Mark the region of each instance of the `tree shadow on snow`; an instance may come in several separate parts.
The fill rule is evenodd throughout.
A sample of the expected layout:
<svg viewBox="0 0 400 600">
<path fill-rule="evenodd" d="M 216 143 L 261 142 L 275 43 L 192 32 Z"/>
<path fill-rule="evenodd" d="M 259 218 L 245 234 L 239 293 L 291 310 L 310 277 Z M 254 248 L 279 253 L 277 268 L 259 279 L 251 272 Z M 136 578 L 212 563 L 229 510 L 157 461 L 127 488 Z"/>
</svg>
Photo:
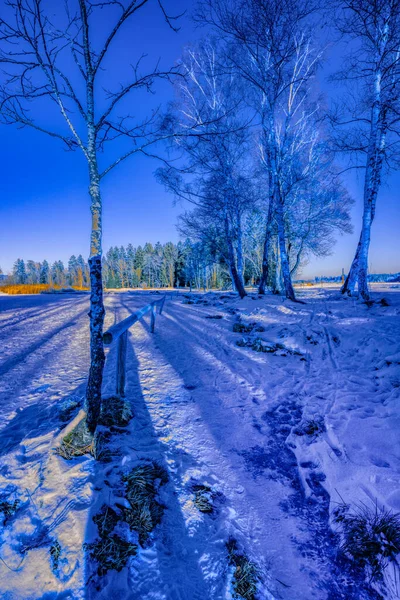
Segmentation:
<svg viewBox="0 0 400 600">
<path fill-rule="evenodd" d="M 14 417 L 0 432 L 0 456 L 4 456 L 19 446 L 24 439 L 29 438 L 35 438 L 46 434 L 57 428 L 62 429 L 75 415 L 82 405 L 86 386 L 86 382 L 84 382 L 66 394 L 62 398 L 46 403 L 45 398 L 42 397 L 39 401 L 29 405 L 22 409 L 18 410 Z M 21 455 L 21 461 L 23 461 L 23 455 Z"/>
<path fill-rule="evenodd" d="M 166 600 L 176 600 L 180 599 L 201 600 L 213 597 L 200 569 L 199 560 L 201 556 L 196 540 L 196 536 L 192 537 L 188 533 L 178 497 L 178 491 L 185 471 L 194 465 L 194 459 L 181 450 L 161 441 L 155 429 L 152 416 L 141 386 L 139 371 L 139 363 L 130 337 L 128 336 L 127 352 L 126 399 L 130 400 L 134 416 L 129 425 L 130 435 L 123 433 L 117 433 L 123 455 L 128 458 L 123 467 L 116 465 L 114 475 L 110 477 L 110 470 L 99 464 L 98 474 L 102 469 L 108 480 L 121 480 L 121 476 L 139 464 L 155 461 L 169 473 L 169 482 L 160 489 L 160 502 L 166 507 L 160 524 L 156 526 L 151 535 L 152 541 L 145 554 L 153 554 L 152 549 L 156 551 L 157 563 L 155 568 L 139 555 L 144 551 L 139 547 L 138 556 L 130 559 L 129 566 L 120 573 L 111 570 L 105 577 L 115 596 L 122 599 L 131 598 L 152 598 L 156 596 Z M 91 584 L 86 587 L 86 598 L 108 598 L 106 588 L 103 593 L 99 590 L 104 587 L 99 579 L 96 592 Z M 93 516 L 99 511 L 101 504 L 95 502 L 89 515 L 86 535 L 93 539 Z M 85 582 L 91 578 L 95 565 L 89 564 L 86 559 Z M 107 504 L 107 488 L 104 489 L 103 499 Z M 133 463 L 128 457 L 134 457 Z M 207 538 L 205 532 L 202 537 Z"/>
<path fill-rule="evenodd" d="M 176 307 L 172 306 L 166 314 L 166 323 L 159 322 L 155 344 L 175 371 L 180 375 L 186 388 L 194 390 L 197 405 L 203 420 L 213 437 L 218 448 L 229 454 L 237 468 L 236 457 L 240 456 L 245 461 L 241 481 L 246 489 L 246 478 L 258 475 L 264 476 L 264 471 L 274 472 L 277 479 L 287 484 L 289 508 L 282 508 L 282 519 L 287 519 L 287 513 L 291 512 L 296 518 L 308 522 L 310 537 L 307 545 L 299 545 L 300 553 L 313 554 L 317 567 L 320 561 L 318 557 L 323 554 L 321 562 L 329 565 L 333 579 L 328 577 L 330 587 L 329 600 L 337 600 L 344 597 L 348 600 L 371 599 L 377 600 L 380 596 L 365 582 L 360 574 L 352 572 L 351 566 L 341 557 L 336 556 L 338 551 L 333 534 L 329 526 L 329 496 L 317 478 L 310 478 L 316 502 L 309 505 L 301 489 L 296 458 L 293 452 L 286 444 L 287 432 L 279 436 L 283 423 L 278 422 L 266 437 L 262 447 L 256 445 L 258 437 L 254 437 L 254 444 L 247 452 L 239 451 L 235 452 L 235 432 L 241 432 L 239 445 L 244 435 L 245 419 L 240 411 L 227 409 L 213 384 L 220 367 L 218 363 L 221 358 L 215 355 L 215 349 L 202 334 L 201 328 L 183 320 Z M 321 586 L 325 587 L 324 572 L 315 569 L 315 578 Z M 141 321 L 142 326 L 149 332 L 148 323 Z M 234 387 L 234 372 L 228 374 Z M 251 405 L 252 397 L 250 391 L 247 402 Z M 211 360 L 202 355 L 205 349 Z M 246 438 L 252 440 L 251 429 Z M 270 417 L 270 426 L 275 422 Z M 327 552 L 320 552 L 323 547 Z M 262 452 L 257 454 L 258 447 Z M 215 356 L 216 362 L 211 362 Z M 202 374 L 206 381 L 202 381 Z"/>
</svg>

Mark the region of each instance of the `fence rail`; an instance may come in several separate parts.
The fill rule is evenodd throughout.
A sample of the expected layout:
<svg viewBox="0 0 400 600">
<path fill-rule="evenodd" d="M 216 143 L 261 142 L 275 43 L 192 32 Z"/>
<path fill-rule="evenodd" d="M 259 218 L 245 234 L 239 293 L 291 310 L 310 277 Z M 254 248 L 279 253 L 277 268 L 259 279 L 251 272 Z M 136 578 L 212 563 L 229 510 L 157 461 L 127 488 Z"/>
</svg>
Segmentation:
<svg viewBox="0 0 400 600">
<path fill-rule="evenodd" d="M 127 337 L 128 329 L 142 318 L 149 312 L 151 312 L 150 331 L 154 334 L 157 305 L 161 316 L 166 296 L 165 294 L 163 297 L 150 303 L 132 314 L 122 321 L 114 325 L 103 334 L 103 341 L 105 345 L 111 345 L 114 341 L 118 340 L 117 357 L 116 388 L 116 394 L 123 397 L 125 393 L 126 354 L 127 346 Z"/>
</svg>

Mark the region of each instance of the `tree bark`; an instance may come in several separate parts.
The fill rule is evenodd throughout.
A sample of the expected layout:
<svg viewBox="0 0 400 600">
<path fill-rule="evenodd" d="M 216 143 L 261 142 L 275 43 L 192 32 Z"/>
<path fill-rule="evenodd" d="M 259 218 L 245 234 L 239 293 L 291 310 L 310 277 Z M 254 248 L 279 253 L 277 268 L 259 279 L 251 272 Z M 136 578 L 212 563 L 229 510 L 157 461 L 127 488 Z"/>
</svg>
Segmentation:
<svg viewBox="0 0 400 600">
<path fill-rule="evenodd" d="M 272 176 L 269 170 L 269 185 L 270 193 L 266 227 L 264 243 L 263 249 L 262 270 L 258 291 L 259 295 L 264 295 L 266 286 L 268 282 L 269 276 L 269 268 L 270 250 L 272 229 L 274 210 L 272 188 Z"/>
<path fill-rule="evenodd" d="M 91 198 L 92 228 L 91 233 L 91 246 L 89 262 L 90 272 L 90 285 L 91 289 L 90 300 L 90 349 L 91 361 L 86 396 L 87 427 L 91 432 L 95 431 L 100 414 L 101 406 L 101 395 L 103 371 L 105 359 L 103 343 L 103 327 L 105 310 L 103 300 L 102 265 L 101 259 L 102 247 L 102 209 L 99 180 L 96 159 L 90 166 L 90 186 L 89 191 Z"/>
<path fill-rule="evenodd" d="M 352 263 L 351 267 L 344 283 L 341 289 L 341 294 L 346 294 L 350 296 L 354 294 L 355 286 L 357 281 L 358 271 L 358 264 L 361 246 L 361 234 L 360 239 L 358 243 L 355 256 Z"/>
<path fill-rule="evenodd" d="M 382 80 L 381 59 L 384 54 L 389 35 L 389 26 L 386 22 L 382 35 L 380 46 L 375 59 L 376 68 L 374 76 L 374 99 L 371 110 L 368 156 L 367 160 L 364 185 L 364 205 L 361 235 L 354 259 L 347 279 L 342 289 L 342 293 L 347 293 L 351 296 L 354 292 L 356 278 L 358 283 L 358 293 L 365 300 L 369 300 L 370 296 L 368 286 L 368 259 L 371 234 L 371 226 L 375 216 L 376 201 L 381 182 L 381 176 L 386 146 L 386 136 L 388 127 L 387 118 L 388 105 L 382 102 Z"/>
<path fill-rule="evenodd" d="M 236 265 L 234 249 L 227 215 L 225 218 L 225 233 L 226 241 L 228 249 L 228 258 L 231 276 L 232 280 L 237 291 L 242 300 L 247 294 L 245 290 L 243 282 L 239 276 L 238 271 Z"/>
<path fill-rule="evenodd" d="M 296 301 L 295 295 L 291 280 L 290 270 L 288 256 L 286 247 L 285 230 L 283 207 L 283 202 L 280 196 L 277 202 L 276 217 L 278 232 L 278 237 L 281 269 L 283 278 L 286 297 L 292 301 Z"/>
</svg>

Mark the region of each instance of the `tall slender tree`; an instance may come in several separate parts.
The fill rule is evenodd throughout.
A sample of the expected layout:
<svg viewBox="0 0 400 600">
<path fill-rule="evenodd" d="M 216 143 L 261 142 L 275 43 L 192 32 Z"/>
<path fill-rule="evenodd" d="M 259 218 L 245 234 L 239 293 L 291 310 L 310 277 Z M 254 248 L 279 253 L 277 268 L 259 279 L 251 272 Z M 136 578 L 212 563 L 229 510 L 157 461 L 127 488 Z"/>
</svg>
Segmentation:
<svg viewBox="0 0 400 600">
<path fill-rule="evenodd" d="M 219 63 L 219 48 L 215 40 L 205 40 L 196 49 L 188 48 L 182 60 L 182 76 L 177 82 L 178 100 L 174 117 L 177 131 L 191 130 L 197 124 L 197 136 L 181 137 L 175 140 L 175 147 L 183 158 L 179 167 L 171 166 L 158 170 L 158 178 L 178 198 L 187 200 L 196 206 L 196 217 L 201 215 L 219 227 L 224 244 L 224 250 L 231 274 L 233 287 L 242 299 L 246 294 L 243 277 L 242 229 L 243 215 L 254 199 L 249 168 L 249 137 L 246 126 L 249 119 L 241 109 L 243 105 L 241 94 L 238 89 L 240 81 L 235 75 L 226 72 L 226 68 Z"/>
<path fill-rule="evenodd" d="M 246 98 L 257 113 L 260 124 L 260 142 L 261 158 L 266 168 L 268 184 L 268 209 L 266 220 L 262 275 L 258 292 L 263 293 L 269 277 L 270 251 L 274 227 L 277 232 L 280 261 L 286 296 L 295 301 L 288 256 L 284 214 L 285 197 L 282 191 L 282 178 L 284 174 L 282 156 L 285 147 L 281 145 L 279 139 L 281 128 L 287 127 L 289 114 L 285 112 L 285 107 L 297 112 L 303 85 L 313 75 L 317 57 L 311 53 L 308 41 L 306 21 L 318 8 L 318 0 L 233 0 L 229 3 L 224 0 L 203 0 L 198 11 L 198 20 L 211 26 L 226 39 L 228 46 L 226 63 L 244 79 L 246 87 Z"/>
<path fill-rule="evenodd" d="M 344 104 L 332 117 L 332 123 L 335 127 L 336 149 L 351 157 L 350 168 L 361 168 L 364 172 L 363 201 L 363 213 L 360 237 L 352 264 L 341 292 L 352 296 L 358 284 L 358 292 L 364 300 L 369 300 L 368 275 L 368 260 L 372 225 L 376 212 L 376 205 L 385 169 L 399 167 L 400 161 L 400 0 L 341 0 L 337 4 L 338 12 L 336 23 L 340 31 L 352 43 L 343 68 L 334 78 L 347 84 Z"/>
<path fill-rule="evenodd" d="M 137 153 L 147 154 L 149 148 L 161 135 L 154 114 L 141 122 L 129 118 L 129 110 L 123 107 L 129 96 L 137 90 L 152 90 L 156 78 L 169 78 L 171 71 L 163 72 L 157 67 L 142 75 L 140 58 L 128 82 L 119 85 L 116 92 L 103 89 L 112 85 L 112 68 L 107 63 L 114 41 L 123 28 L 127 27 L 147 3 L 159 11 L 172 29 L 173 23 L 160 0 L 105 0 L 101 2 L 90 0 L 67 0 L 51 7 L 41 0 L 9 0 L 4 15 L 0 20 L 0 60 L 9 75 L 1 91 L 0 113 L 4 122 L 33 128 L 63 142 L 69 150 L 79 149 L 87 163 L 91 214 L 92 218 L 89 265 L 90 271 L 90 337 L 91 361 L 86 395 L 87 423 L 90 430 L 94 432 L 100 412 L 102 376 L 105 359 L 102 338 L 104 314 L 102 278 L 102 207 L 101 184 L 105 176 L 129 157 Z M 46 100 L 59 111 L 64 126 L 54 130 L 48 122 L 36 118 L 30 109 L 35 102 L 43 104 Z M 115 151 L 120 153 L 101 167 L 99 156 L 107 144 L 117 140 Z M 121 152 L 121 138 L 130 141 Z M 106 24 L 107 30 L 104 37 L 101 24 Z M 103 11 L 103 19 L 99 19 L 98 11 Z M 123 117 L 119 116 L 121 110 L 127 112 Z M 104 18 L 105 9 L 110 13 Z"/>
</svg>

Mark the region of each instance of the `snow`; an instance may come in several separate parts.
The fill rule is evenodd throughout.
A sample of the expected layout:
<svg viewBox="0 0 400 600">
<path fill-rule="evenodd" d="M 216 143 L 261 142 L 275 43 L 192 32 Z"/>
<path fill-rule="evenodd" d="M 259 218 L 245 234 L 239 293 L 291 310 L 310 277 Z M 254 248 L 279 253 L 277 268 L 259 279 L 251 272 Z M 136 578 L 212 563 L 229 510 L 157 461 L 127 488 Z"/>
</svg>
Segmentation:
<svg viewBox="0 0 400 600">
<path fill-rule="evenodd" d="M 88 296 L 0 296 L 0 341 L 2 350 L 0 366 L 0 490 L 22 501 L 16 515 L 0 531 L 0 595 L 7 600 L 110 598 L 152 600 L 232 599 L 232 569 L 228 564 L 225 544 L 231 535 L 261 573 L 258 598 L 292 600 L 377 598 L 372 588 L 358 579 L 347 564 L 337 564 L 337 544 L 331 514 L 338 502 L 383 506 L 394 511 L 400 511 L 400 352 L 400 290 L 394 286 L 373 287 L 374 299 L 386 298 L 390 306 L 371 306 L 340 297 L 336 288 L 310 288 L 297 291 L 306 304 L 295 304 L 276 296 L 248 297 L 241 301 L 230 294 L 191 294 L 198 302 L 186 305 L 184 294 L 168 292 L 162 317 L 157 315 L 155 333 L 151 335 L 147 318 L 133 326 L 129 332 L 126 394 L 135 414 L 126 431 L 113 438 L 119 452 L 111 463 L 101 463 L 85 456 L 68 462 L 53 453 L 67 417 L 70 422 L 81 406 L 88 367 Z M 92 519 L 104 503 L 114 506 L 122 501 L 121 475 L 146 460 L 156 460 L 168 470 L 171 479 L 160 491 L 160 500 L 166 507 L 163 519 L 152 534 L 152 543 L 138 553 L 120 573 L 110 571 L 96 589 L 92 566 L 85 558 L 82 543 L 95 540 L 97 531 Z M 106 328 L 155 298 L 151 292 L 106 293 Z M 266 331 L 249 335 L 297 352 L 260 353 L 235 345 L 244 335 L 231 331 L 239 315 L 243 323 L 257 322 Z M 213 515 L 200 513 L 194 505 L 193 482 L 210 486 L 218 499 Z M 109 351 L 105 371 L 104 396 L 114 393 L 115 344 Z M 62 547 L 58 573 L 52 573 L 49 549 L 55 538 Z M 389 569 L 382 598 L 397 598 L 393 574 Z M 321 425 L 316 435 L 299 435 L 310 420 Z M 223 319 L 204 318 L 218 313 Z"/>
</svg>

